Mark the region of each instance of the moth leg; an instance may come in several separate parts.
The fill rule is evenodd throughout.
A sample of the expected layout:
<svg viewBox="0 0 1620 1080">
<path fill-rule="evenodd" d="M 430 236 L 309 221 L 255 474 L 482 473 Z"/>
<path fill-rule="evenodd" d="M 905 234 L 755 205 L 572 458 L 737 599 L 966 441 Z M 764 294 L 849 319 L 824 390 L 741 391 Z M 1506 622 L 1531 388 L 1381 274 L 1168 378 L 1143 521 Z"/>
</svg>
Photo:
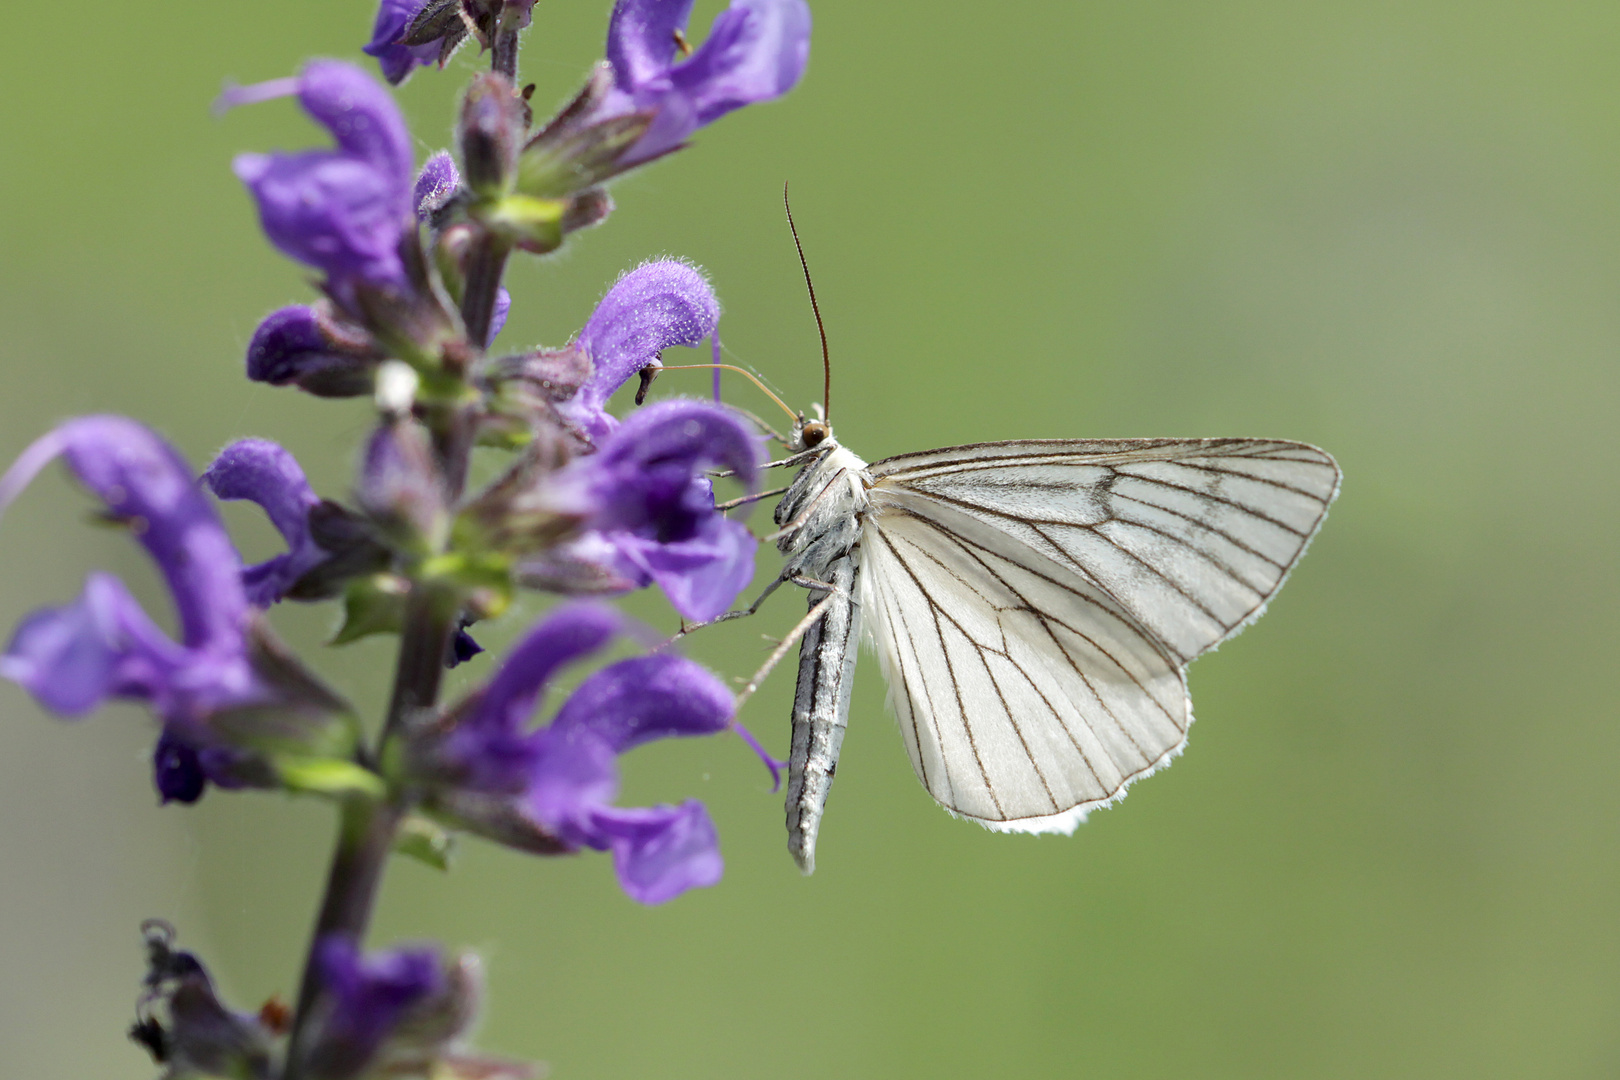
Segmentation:
<svg viewBox="0 0 1620 1080">
<path fill-rule="evenodd" d="M 789 491 L 791 486 L 785 486 L 780 488 L 742 496 L 716 505 L 714 509 L 718 511 L 724 511 L 764 499 L 784 494 Z"/>
<path fill-rule="evenodd" d="M 782 579 L 809 590 L 831 592 L 839 590 L 837 585 L 800 575 L 793 575 Z"/>
<path fill-rule="evenodd" d="M 766 469 L 790 467 L 801 464 L 821 451 L 818 448 L 800 452 L 783 459 L 764 463 L 761 467 Z M 723 470 L 707 473 L 712 477 L 718 479 L 730 478 L 736 475 L 735 470 Z"/>
<path fill-rule="evenodd" d="M 787 576 L 781 576 L 771 582 L 748 608 L 730 611 L 703 622 L 684 624 L 678 632 L 658 647 L 660 649 L 666 648 L 695 631 L 723 622 L 754 615 L 770 595 L 783 584 L 793 579 Z"/>
<path fill-rule="evenodd" d="M 828 594 L 811 608 L 807 614 L 780 643 L 736 697 L 736 705 L 738 709 L 758 688 L 762 682 L 789 651 L 822 616 L 826 608 L 841 594 L 835 586 L 826 586 L 829 590 Z"/>
<path fill-rule="evenodd" d="M 781 527 L 775 532 L 759 538 L 762 543 L 775 541 L 782 537 L 799 530 L 807 523 L 819 504 L 833 489 L 835 483 L 844 473 L 840 473 L 819 490 L 809 501 L 797 518 Z"/>
</svg>

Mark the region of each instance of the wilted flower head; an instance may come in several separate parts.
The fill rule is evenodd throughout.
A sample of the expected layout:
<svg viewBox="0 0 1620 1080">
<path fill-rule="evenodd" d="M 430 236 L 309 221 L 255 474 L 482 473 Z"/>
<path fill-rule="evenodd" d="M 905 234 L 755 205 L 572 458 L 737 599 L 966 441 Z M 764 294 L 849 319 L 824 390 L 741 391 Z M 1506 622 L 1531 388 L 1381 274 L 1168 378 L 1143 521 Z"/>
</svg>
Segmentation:
<svg viewBox="0 0 1620 1080">
<path fill-rule="evenodd" d="M 165 1065 L 164 1080 L 191 1080 L 195 1078 L 228 1076 L 242 1080 L 268 1080 L 272 1073 L 272 1052 L 276 1033 L 255 1016 L 234 1011 L 220 1000 L 205 965 L 192 953 L 174 948 L 175 931 L 162 920 L 148 920 L 142 927 L 147 952 L 148 968 L 130 1037 L 145 1047 L 157 1063 Z"/>
</svg>

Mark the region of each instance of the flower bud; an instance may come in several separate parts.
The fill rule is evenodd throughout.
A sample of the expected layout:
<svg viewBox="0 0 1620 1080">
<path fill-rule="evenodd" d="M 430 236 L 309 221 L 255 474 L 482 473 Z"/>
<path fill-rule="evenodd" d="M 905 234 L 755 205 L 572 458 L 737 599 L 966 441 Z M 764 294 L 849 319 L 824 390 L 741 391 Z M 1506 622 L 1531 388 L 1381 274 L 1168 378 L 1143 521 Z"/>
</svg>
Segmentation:
<svg viewBox="0 0 1620 1080">
<path fill-rule="evenodd" d="M 356 498 L 397 548 L 421 552 L 441 534 L 446 524 L 446 498 L 426 431 L 406 418 L 386 419 L 373 434 L 364 453 Z"/>
<path fill-rule="evenodd" d="M 527 132 L 527 107 L 506 78 L 496 73 L 483 73 L 474 79 L 464 98 L 457 132 L 467 186 L 481 198 L 498 198 L 509 191 L 517 168 L 518 155 Z"/>
</svg>

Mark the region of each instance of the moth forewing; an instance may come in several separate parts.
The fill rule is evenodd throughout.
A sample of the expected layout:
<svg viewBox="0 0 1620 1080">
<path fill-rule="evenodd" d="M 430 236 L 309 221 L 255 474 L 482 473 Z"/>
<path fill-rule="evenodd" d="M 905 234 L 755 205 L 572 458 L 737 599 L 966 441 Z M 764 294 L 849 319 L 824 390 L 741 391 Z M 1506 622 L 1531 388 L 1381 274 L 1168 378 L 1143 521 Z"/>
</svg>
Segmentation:
<svg viewBox="0 0 1620 1080">
<path fill-rule="evenodd" d="M 904 490 L 975 517 L 1101 586 L 1184 663 L 1234 634 L 1259 614 L 1315 534 L 1338 490 L 1340 472 L 1330 455 L 1304 443 L 1251 439 L 1144 439 L 1140 440 L 1033 440 L 965 446 L 886 459 L 869 467 L 877 489 Z"/>
</svg>

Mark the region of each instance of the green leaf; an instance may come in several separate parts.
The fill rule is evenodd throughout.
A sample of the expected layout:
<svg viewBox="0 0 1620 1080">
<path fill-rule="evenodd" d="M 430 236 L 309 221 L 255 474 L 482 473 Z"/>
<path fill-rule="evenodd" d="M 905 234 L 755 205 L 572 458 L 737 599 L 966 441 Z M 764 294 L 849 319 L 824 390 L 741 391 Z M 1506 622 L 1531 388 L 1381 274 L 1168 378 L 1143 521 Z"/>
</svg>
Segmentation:
<svg viewBox="0 0 1620 1080">
<path fill-rule="evenodd" d="M 441 871 L 449 871 L 455 847 L 455 835 L 431 821 L 418 815 L 411 815 L 405 819 L 395 842 L 395 852 L 415 859 Z"/>
<path fill-rule="evenodd" d="M 542 254 L 554 250 L 561 245 L 563 234 L 562 222 L 569 205 L 566 200 L 515 194 L 491 200 L 476 207 L 474 211 L 476 217 L 487 226 L 517 243 L 530 252 Z"/>
<path fill-rule="evenodd" d="M 343 622 L 328 644 L 335 646 L 347 644 L 369 635 L 379 633 L 398 633 L 402 627 L 406 601 L 410 588 L 409 582 L 397 575 L 382 573 L 351 581 L 345 589 Z"/>
<path fill-rule="evenodd" d="M 278 775 L 285 786 L 292 790 L 332 796 L 359 795 L 380 799 L 386 793 L 386 783 L 377 774 L 352 761 L 330 758 L 308 758 L 282 755 L 273 759 Z"/>
</svg>

